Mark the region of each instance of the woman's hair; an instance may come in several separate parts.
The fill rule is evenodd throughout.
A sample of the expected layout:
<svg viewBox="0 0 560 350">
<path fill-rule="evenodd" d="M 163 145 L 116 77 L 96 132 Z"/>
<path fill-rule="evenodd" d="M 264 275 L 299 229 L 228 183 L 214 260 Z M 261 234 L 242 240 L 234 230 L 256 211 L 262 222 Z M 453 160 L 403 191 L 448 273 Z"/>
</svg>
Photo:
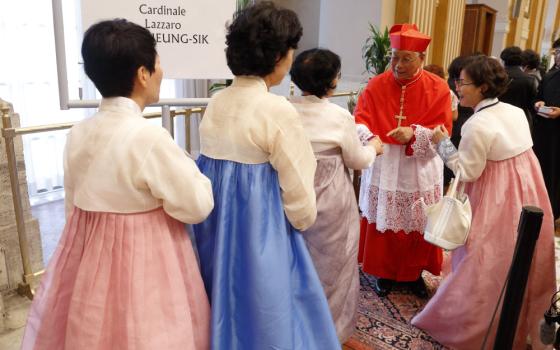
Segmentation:
<svg viewBox="0 0 560 350">
<path fill-rule="evenodd" d="M 120 96 L 129 97 L 132 92 L 136 75 L 139 68 L 143 66 L 152 74 L 155 70 L 155 64 L 157 55 L 155 39 L 147 29 L 123 19 L 113 19 L 115 20 L 101 21 L 91 26 L 84 35 L 81 51 L 84 62 L 85 72 L 95 85 L 103 97 L 116 97 Z"/>
<path fill-rule="evenodd" d="M 476 56 L 472 57 L 469 57 L 465 63 L 463 70 L 468 76 L 474 84 L 475 86 L 479 87 L 486 83 L 487 89 L 481 93 L 486 98 L 494 98 L 499 96 L 506 90 L 509 80 L 508 75 L 503 66 L 496 59 L 485 56 Z"/>
<path fill-rule="evenodd" d="M 290 49 L 296 49 L 302 34 L 302 27 L 296 14 L 290 10 L 277 8 L 271 1 L 265 1 L 236 12 L 232 23 L 227 27 L 226 44 L 226 56 L 228 66 L 234 75 L 253 75 L 263 77 L 273 72 L 277 62 L 284 57 Z"/>
<path fill-rule="evenodd" d="M 296 58 L 290 72 L 291 78 L 300 90 L 311 94 L 321 98 L 327 95 L 328 91 L 337 87 L 333 85 L 333 81 L 339 73 L 341 68 L 341 62 L 339 56 L 331 51 L 326 49 L 315 48 L 300 53 Z"/>
<path fill-rule="evenodd" d="M 522 55 L 523 65 L 526 66 L 531 69 L 536 69 L 539 67 L 540 63 L 540 56 L 534 51 L 530 49 L 527 49 L 522 52 Z"/>
<path fill-rule="evenodd" d="M 426 71 L 430 72 L 442 78 L 443 79 L 445 79 L 445 76 L 444 71 L 442 67 L 436 64 L 429 64 L 431 65 L 426 65 L 423 69 Z"/>
<path fill-rule="evenodd" d="M 460 77 L 460 73 L 463 68 L 468 57 L 466 56 L 459 56 L 452 60 L 452 61 L 448 67 L 447 72 L 448 70 L 448 76 L 447 81 L 448 85 L 452 91 L 456 94 L 457 94 L 457 88 L 456 90 L 455 80 L 459 79 Z"/>
<path fill-rule="evenodd" d="M 454 59 L 453 59 L 448 68 L 448 79 L 453 81 L 457 79 L 459 79 L 461 70 L 462 70 L 468 58 L 467 56 L 459 56 Z"/>
<path fill-rule="evenodd" d="M 512 46 L 506 48 L 501 52 L 500 57 L 504 62 L 504 65 L 509 66 L 518 66 L 522 65 L 523 61 L 522 60 L 522 49 L 516 46 Z"/>
</svg>

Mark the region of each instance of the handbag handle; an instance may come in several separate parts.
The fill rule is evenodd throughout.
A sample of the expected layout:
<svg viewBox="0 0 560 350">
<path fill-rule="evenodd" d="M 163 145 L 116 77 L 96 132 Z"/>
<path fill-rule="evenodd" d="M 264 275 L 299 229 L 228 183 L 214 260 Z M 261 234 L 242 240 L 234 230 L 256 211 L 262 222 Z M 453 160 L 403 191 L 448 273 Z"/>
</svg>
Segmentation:
<svg viewBox="0 0 560 350">
<path fill-rule="evenodd" d="M 460 198 L 463 194 L 465 191 L 465 183 L 461 181 L 461 168 L 458 168 L 455 177 L 451 183 L 451 186 L 448 193 L 446 194 L 450 197 L 455 198 Z M 457 190 L 458 185 L 459 187 L 459 182 L 461 182 L 461 186 L 457 195 L 456 196 Z"/>
<path fill-rule="evenodd" d="M 459 167 L 455 176 L 455 177 L 452 182 L 450 189 L 448 193 L 448 196 L 454 198 L 457 190 L 458 183 L 460 180 L 461 171 Z M 463 184 L 463 188 L 464 190 L 464 186 Z"/>
</svg>

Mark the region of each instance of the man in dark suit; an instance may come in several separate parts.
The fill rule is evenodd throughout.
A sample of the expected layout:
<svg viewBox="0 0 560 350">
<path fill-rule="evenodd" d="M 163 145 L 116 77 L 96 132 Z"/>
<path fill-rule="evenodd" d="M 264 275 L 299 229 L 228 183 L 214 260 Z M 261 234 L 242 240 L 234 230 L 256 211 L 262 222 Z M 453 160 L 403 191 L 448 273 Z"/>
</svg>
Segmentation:
<svg viewBox="0 0 560 350">
<path fill-rule="evenodd" d="M 519 47 L 513 46 L 504 49 L 501 53 L 500 57 L 504 63 L 507 72 L 510 79 L 506 92 L 499 97 L 500 101 L 514 105 L 524 110 L 528 120 L 531 131 L 533 126 L 533 116 L 532 112 L 533 108 L 533 103 L 537 92 L 533 80 L 528 74 L 523 71 L 522 66 L 523 62 L 522 55 L 522 51 Z"/>
<path fill-rule="evenodd" d="M 555 65 L 543 78 L 540 85 L 535 108 L 546 106 L 551 109 L 547 112 L 542 112 L 537 115 L 535 119 L 534 140 L 534 150 L 536 155 L 539 160 L 551 203 L 552 208 L 556 219 L 556 226 L 560 229 L 560 122 L 560 38 L 553 43 L 553 53 L 555 61 Z"/>
</svg>

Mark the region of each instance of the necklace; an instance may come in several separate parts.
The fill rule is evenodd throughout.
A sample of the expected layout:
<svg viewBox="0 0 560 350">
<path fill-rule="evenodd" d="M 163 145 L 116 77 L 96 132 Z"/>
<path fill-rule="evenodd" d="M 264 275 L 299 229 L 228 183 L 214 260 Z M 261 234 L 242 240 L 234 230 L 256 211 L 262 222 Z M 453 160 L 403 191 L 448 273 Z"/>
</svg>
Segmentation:
<svg viewBox="0 0 560 350">
<path fill-rule="evenodd" d="M 482 107 L 475 112 L 477 113 L 485 109 L 489 108 L 498 104 L 500 102 L 498 101 L 497 101 L 493 103 Z"/>
<path fill-rule="evenodd" d="M 403 115 L 404 101 L 405 94 L 406 88 L 416 82 L 421 78 L 423 71 L 421 71 L 416 78 L 406 84 L 401 84 L 400 81 L 395 78 L 395 81 L 401 86 L 400 107 L 399 115 L 395 115 L 394 118 L 397 119 L 397 127 L 400 127 L 401 125 L 402 120 L 406 120 L 408 118 L 407 117 Z"/>
</svg>

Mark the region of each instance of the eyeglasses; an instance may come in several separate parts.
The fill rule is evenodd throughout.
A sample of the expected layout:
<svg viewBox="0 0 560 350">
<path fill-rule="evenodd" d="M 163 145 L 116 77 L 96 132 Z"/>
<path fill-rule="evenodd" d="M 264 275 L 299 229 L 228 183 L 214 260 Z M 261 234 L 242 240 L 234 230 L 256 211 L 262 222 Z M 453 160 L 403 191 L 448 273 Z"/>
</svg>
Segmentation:
<svg viewBox="0 0 560 350">
<path fill-rule="evenodd" d="M 396 55 L 390 54 L 391 55 L 387 55 L 386 58 L 395 64 L 399 62 L 406 65 L 407 64 L 409 64 L 415 61 L 417 56 L 408 56 L 400 57 Z"/>
<path fill-rule="evenodd" d="M 459 87 L 460 87 L 468 85 L 474 85 L 474 83 L 472 82 L 465 82 L 464 79 L 455 79 L 454 81 L 456 86 Z"/>
</svg>

